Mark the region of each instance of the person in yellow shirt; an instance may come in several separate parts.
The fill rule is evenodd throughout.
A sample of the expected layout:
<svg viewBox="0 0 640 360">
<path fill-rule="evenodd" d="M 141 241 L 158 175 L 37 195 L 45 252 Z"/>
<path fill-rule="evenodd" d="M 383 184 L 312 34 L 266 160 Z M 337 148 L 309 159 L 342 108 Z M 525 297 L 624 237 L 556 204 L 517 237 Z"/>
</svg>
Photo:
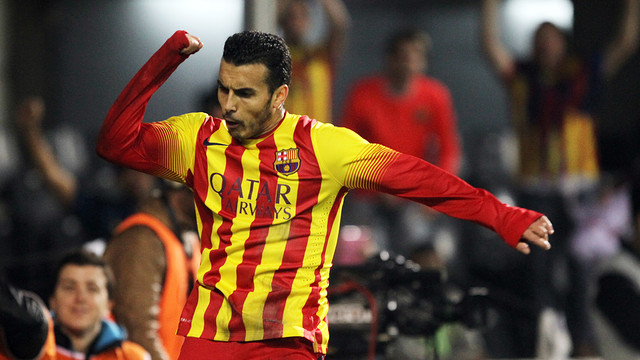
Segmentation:
<svg viewBox="0 0 640 360">
<path fill-rule="evenodd" d="M 342 0 L 318 0 L 326 19 L 327 27 L 319 40 L 309 39 L 314 30 L 314 24 L 313 3 L 308 0 L 279 0 L 279 22 L 286 42 L 290 49 L 292 62 L 293 72 L 289 94 L 287 98 L 287 108 L 294 113 L 306 114 L 322 122 L 332 123 L 334 77 L 345 46 L 350 20 L 348 11 Z"/>
</svg>

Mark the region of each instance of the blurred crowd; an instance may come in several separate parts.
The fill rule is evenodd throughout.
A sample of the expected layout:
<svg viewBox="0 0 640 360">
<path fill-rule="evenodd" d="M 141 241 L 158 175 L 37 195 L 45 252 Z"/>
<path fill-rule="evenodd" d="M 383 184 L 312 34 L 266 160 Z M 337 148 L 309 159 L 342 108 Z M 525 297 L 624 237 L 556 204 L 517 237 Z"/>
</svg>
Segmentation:
<svg viewBox="0 0 640 360">
<path fill-rule="evenodd" d="M 518 59 L 502 41 L 499 0 L 483 0 L 478 6 L 478 43 L 487 65 L 502 84 L 508 102 L 509 128 L 504 137 L 486 133 L 475 154 L 465 154 L 456 109 L 458 105 L 447 84 L 431 75 L 428 67 L 433 44 L 439 42 L 417 26 L 401 28 L 387 36 L 383 53 L 361 55 L 380 58 L 381 68 L 351 84 L 340 109 L 334 108 L 335 85 L 344 56 L 354 15 L 341 0 L 279 0 L 278 29 L 292 50 L 293 78 L 286 110 L 350 128 L 369 140 L 426 160 L 500 196 L 504 202 L 545 213 L 555 226 L 551 252 L 536 251 L 526 257 L 510 249 L 491 233 L 396 198 L 360 191 L 347 195 L 343 211 L 343 226 L 358 230 L 356 238 L 341 239 L 335 259 L 336 268 L 360 265 L 383 251 L 408 260 L 422 268 L 439 270 L 460 290 L 483 285 L 489 292 L 490 322 L 485 329 L 462 331 L 476 340 L 459 345 L 449 333 L 449 349 L 440 358 L 464 358 L 450 346 L 473 348 L 471 358 L 586 358 L 627 359 L 640 357 L 640 306 L 640 195 L 640 153 L 631 155 L 615 167 L 602 163 L 602 139 L 598 131 L 598 113 L 610 80 L 637 54 L 640 35 L 640 0 L 620 0 L 620 15 L 610 42 L 600 49 L 577 50 L 564 30 L 550 22 L 541 23 L 534 34 L 530 56 Z M 103 351 L 80 343 L 97 339 L 96 325 L 127 329 L 114 334 L 130 340 L 131 359 L 144 353 L 154 359 L 175 359 L 181 342 L 173 338 L 171 325 L 194 281 L 199 252 L 193 204 L 187 190 L 145 174 L 107 164 L 92 155 L 94 141 L 61 120 L 48 118 L 43 98 L 37 96 L 21 99 L 14 115 L 15 138 L 0 133 L 0 146 L 6 154 L 17 148 L 15 156 L 0 159 L 7 171 L 0 175 L 0 275 L 2 279 L 0 306 L 36 309 L 16 293 L 27 290 L 39 305 L 55 313 L 36 316 L 56 324 L 55 342 L 64 337 L 73 350 L 86 354 Z M 63 274 L 79 293 L 97 287 L 92 303 L 98 316 L 86 324 L 65 323 Z M 195 110 L 221 117 L 215 84 L 194 103 Z M 427 359 L 430 351 L 406 351 L 393 359 Z M 320 35 L 310 36 L 316 11 L 325 22 Z M 92 335 L 79 342 L 69 334 L 73 326 Z M 513 152 L 517 161 L 513 170 L 505 163 L 505 152 Z M 93 272 L 74 272 L 76 266 L 96 271 L 97 285 L 87 279 Z M 412 342 L 406 349 L 434 347 L 432 342 Z M 0 331 L 13 320 L 1 313 Z M 464 162 L 471 164 L 463 175 L 461 169 Z"/>
</svg>

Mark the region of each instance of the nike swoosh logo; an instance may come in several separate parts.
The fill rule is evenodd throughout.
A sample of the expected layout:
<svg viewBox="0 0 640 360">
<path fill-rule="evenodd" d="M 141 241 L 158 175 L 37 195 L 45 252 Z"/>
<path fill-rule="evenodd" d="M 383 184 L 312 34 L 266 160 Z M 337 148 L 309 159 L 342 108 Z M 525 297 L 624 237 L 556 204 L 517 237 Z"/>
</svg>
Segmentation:
<svg viewBox="0 0 640 360">
<path fill-rule="evenodd" d="M 229 144 L 222 143 L 216 142 L 209 142 L 209 139 L 205 139 L 203 143 L 204 146 L 228 146 Z"/>
</svg>

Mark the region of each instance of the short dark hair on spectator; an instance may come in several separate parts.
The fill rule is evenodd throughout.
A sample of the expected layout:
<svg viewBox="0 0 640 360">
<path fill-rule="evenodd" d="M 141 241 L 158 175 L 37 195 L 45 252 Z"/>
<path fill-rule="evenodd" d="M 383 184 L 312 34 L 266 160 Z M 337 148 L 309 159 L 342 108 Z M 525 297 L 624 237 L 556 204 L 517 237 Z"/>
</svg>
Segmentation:
<svg viewBox="0 0 640 360">
<path fill-rule="evenodd" d="M 391 56 L 396 55 L 401 45 L 407 43 L 411 43 L 416 42 L 422 44 L 424 48 L 425 53 L 428 51 L 431 45 L 431 40 L 428 34 L 416 28 L 405 28 L 398 31 L 391 35 L 389 39 L 386 44 L 385 54 Z"/>
<path fill-rule="evenodd" d="M 266 81 L 270 91 L 273 93 L 280 85 L 290 85 L 292 68 L 291 61 L 291 56 L 288 48 L 283 39 L 278 36 L 273 34 L 255 31 L 244 31 L 233 35 L 228 38 L 225 43 L 223 53 L 223 60 L 236 66 L 252 64 L 262 64 L 266 66 L 269 73 Z"/>
<path fill-rule="evenodd" d="M 55 283 L 54 290 L 57 285 L 61 271 L 66 265 L 88 266 L 95 266 L 101 268 L 104 272 L 107 281 L 106 285 L 109 299 L 112 299 L 113 293 L 114 292 L 115 278 L 111 269 L 102 257 L 94 253 L 84 249 L 77 249 L 69 252 L 60 259 L 55 271 Z"/>
</svg>

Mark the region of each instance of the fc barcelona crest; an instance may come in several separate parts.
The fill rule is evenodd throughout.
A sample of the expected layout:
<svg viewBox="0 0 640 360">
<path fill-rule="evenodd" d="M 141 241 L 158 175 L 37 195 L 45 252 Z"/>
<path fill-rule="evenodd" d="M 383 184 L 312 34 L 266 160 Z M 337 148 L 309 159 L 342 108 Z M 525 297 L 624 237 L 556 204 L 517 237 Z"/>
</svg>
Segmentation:
<svg viewBox="0 0 640 360">
<path fill-rule="evenodd" d="M 296 173 L 300 169 L 301 162 L 298 154 L 299 150 L 298 148 L 290 148 L 292 149 L 281 150 L 277 150 L 275 153 L 274 169 L 279 173 L 284 175 L 288 175 Z"/>
</svg>

